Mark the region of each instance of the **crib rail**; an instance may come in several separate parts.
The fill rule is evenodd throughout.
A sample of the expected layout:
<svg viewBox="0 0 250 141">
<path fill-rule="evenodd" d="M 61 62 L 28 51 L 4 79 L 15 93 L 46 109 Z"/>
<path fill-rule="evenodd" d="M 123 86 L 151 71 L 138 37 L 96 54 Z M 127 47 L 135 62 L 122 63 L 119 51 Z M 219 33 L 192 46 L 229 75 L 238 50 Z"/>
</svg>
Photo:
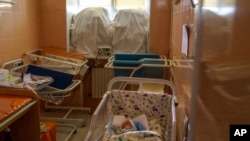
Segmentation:
<svg viewBox="0 0 250 141">
<path fill-rule="evenodd" d="M 143 92 L 144 91 L 144 87 L 145 85 L 143 84 L 161 84 L 166 86 L 170 88 L 172 93 L 170 94 L 173 95 L 174 102 L 177 107 L 178 103 L 178 100 L 176 98 L 176 92 L 174 84 L 170 81 L 169 80 L 161 79 L 145 78 L 129 77 L 114 77 L 114 78 L 110 80 L 107 87 L 107 91 L 109 91 L 110 92 L 113 88 L 114 85 L 117 89 L 116 83 L 136 84 L 138 84 L 139 87 L 137 91 L 139 91 Z M 124 89 L 124 87 L 121 88 Z"/>
<path fill-rule="evenodd" d="M 47 85 L 35 92 L 39 95 L 39 96 L 46 101 L 48 101 L 55 104 L 61 104 L 59 103 L 63 100 L 55 101 L 53 99 L 53 98 L 57 98 L 61 97 L 62 98 L 67 97 L 69 96 L 71 91 L 73 91 L 76 87 L 80 86 L 81 82 L 81 80 L 72 80 L 72 81 L 66 88 L 62 89 L 54 87 Z M 29 65 L 27 64 L 25 65 L 24 65 L 11 69 L 11 74 L 16 77 L 20 77 L 22 73 L 24 73 L 26 72 Z M 44 96 L 46 94 L 52 96 L 50 99 L 46 99 L 43 97 L 40 96 Z M 47 96 L 46 98 L 48 98 Z"/>
<path fill-rule="evenodd" d="M 42 55 L 42 49 L 37 49 L 39 50 L 29 51 L 31 52 L 26 52 L 25 55 L 29 56 L 31 59 L 32 60 L 36 62 L 36 63 L 39 62 L 41 63 L 40 66 L 47 68 L 53 69 L 59 71 L 64 72 L 65 70 L 71 74 L 76 75 L 80 72 L 81 68 L 86 67 L 84 68 L 88 68 L 89 67 L 85 64 L 89 61 L 87 59 L 83 60 L 74 59 L 69 57 L 64 56 L 66 57 L 59 56 L 55 54 Z"/>
<path fill-rule="evenodd" d="M 133 70 L 133 72 L 129 75 L 132 76 L 133 76 L 134 73 L 140 69 L 144 67 L 168 67 L 172 66 L 172 65 L 171 61 L 164 56 L 160 56 L 160 58 L 145 58 L 138 60 L 139 62 L 150 61 L 161 61 L 165 63 L 161 64 L 142 64 L 136 67 L 132 67 L 126 66 L 127 67 L 119 66 L 114 66 L 113 63 L 115 61 L 114 56 L 113 56 L 109 58 L 107 63 L 105 64 L 105 68 L 116 69 L 124 69 Z"/>
<path fill-rule="evenodd" d="M 111 91 L 113 86 L 114 84 L 115 86 L 115 83 L 119 82 L 123 82 L 137 84 L 139 85 L 139 87 L 138 91 L 143 91 L 143 87 L 145 83 L 158 84 L 163 84 L 169 87 L 170 88 L 171 88 L 172 93 L 175 97 L 175 91 L 174 84 L 168 80 L 162 79 L 155 79 L 143 78 L 127 77 L 116 77 L 112 79 L 111 79 L 108 84 L 107 91 Z"/>
<path fill-rule="evenodd" d="M 101 141 L 101 139 L 104 133 L 102 132 L 106 130 L 106 122 L 103 121 L 108 121 L 110 112 L 106 112 L 110 110 L 110 107 L 108 103 L 109 97 L 110 96 L 106 93 L 105 93 L 102 99 L 94 113 L 93 113 L 89 130 L 86 136 L 84 141 Z"/>
</svg>

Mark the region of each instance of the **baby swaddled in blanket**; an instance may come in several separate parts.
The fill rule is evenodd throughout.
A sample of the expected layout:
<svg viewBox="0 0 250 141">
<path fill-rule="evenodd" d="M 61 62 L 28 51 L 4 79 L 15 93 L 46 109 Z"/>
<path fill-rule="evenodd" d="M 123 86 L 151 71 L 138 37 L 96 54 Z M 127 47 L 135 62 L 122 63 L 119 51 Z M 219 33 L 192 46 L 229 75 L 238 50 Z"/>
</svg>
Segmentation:
<svg viewBox="0 0 250 141">
<path fill-rule="evenodd" d="M 105 141 L 136 141 L 140 139 L 140 140 L 145 141 L 162 141 L 163 139 L 162 134 L 163 136 L 163 131 L 159 121 L 157 125 L 157 123 L 155 119 L 153 119 L 149 121 L 148 120 L 145 114 L 144 114 L 132 119 L 126 118 L 125 116 L 121 115 L 117 115 L 111 116 L 108 124 L 108 128 L 104 138 Z"/>
<path fill-rule="evenodd" d="M 166 124 L 167 126 L 170 118 L 171 120 L 170 111 L 170 98 L 167 94 L 153 93 L 142 93 L 135 91 L 121 91 L 113 91 L 110 95 L 110 102 L 112 114 L 109 117 L 109 119 L 106 132 L 104 136 L 104 141 L 136 141 L 140 140 L 145 141 L 163 141 L 167 139 L 165 139 L 166 129 Z"/>
</svg>

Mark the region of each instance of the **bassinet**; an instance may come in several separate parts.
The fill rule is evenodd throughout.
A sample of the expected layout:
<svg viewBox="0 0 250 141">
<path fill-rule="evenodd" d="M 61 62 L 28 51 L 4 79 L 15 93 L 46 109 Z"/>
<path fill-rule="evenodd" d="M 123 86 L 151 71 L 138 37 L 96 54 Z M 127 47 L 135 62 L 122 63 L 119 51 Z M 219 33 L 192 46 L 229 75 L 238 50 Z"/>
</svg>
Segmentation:
<svg viewBox="0 0 250 141">
<path fill-rule="evenodd" d="M 86 137 L 84 141 L 92 141 L 121 140 L 126 139 L 135 140 L 139 138 L 151 139 L 169 141 L 175 141 L 176 131 L 175 103 L 175 90 L 173 85 L 170 81 L 161 79 L 148 79 L 144 78 L 124 77 L 115 77 L 110 81 L 108 85 L 108 89 L 93 115 L 90 128 Z M 121 132 L 117 133 L 114 129 L 114 122 L 118 123 L 121 117 L 126 120 L 132 121 L 134 123 L 140 121 L 143 127 L 147 127 L 142 130 L 138 131 Z M 143 84 L 146 83 L 163 84 L 171 89 L 171 94 L 163 93 L 143 92 Z M 118 82 L 125 82 L 133 86 L 133 90 L 121 90 L 113 89 Z M 153 138 L 145 138 L 150 136 Z M 121 127 L 118 127 L 120 132 Z M 137 90 L 135 92 L 135 86 Z"/>
</svg>

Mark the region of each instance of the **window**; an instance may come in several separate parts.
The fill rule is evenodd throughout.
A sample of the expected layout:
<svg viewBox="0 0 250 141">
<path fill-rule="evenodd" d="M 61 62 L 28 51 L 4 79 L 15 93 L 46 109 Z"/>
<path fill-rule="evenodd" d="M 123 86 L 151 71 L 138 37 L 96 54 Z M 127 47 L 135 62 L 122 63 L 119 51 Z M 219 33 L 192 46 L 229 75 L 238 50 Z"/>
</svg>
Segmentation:
<svg viewBox="0 0 250 141">
<path fill-rule="evenodd" d="M 144 9 L 145 11 L 145 0 L 135 0 L 137 1 L 133 0 L 116 0 L 115 4 L 115 8 L 116 10 L 125 9 L 133 8 L 134 9 Z"/>
<path fill-rule="evenodd" d="M 103 7 L 107 9 L 109 13 L 110 19 L 113 19 L 114 16 L 118 10 L 123 9 L 144 9 L 149 15 L 150 0 L 115 0 L 78 0 L 78 12 L 85 8 L 90 7 Z"/>
<path fill-rule="evenodd" d="M 10 4 L 16 3 L 12 0 L 0 0 L 0 3 L 12 3 Z"/>
</svg>

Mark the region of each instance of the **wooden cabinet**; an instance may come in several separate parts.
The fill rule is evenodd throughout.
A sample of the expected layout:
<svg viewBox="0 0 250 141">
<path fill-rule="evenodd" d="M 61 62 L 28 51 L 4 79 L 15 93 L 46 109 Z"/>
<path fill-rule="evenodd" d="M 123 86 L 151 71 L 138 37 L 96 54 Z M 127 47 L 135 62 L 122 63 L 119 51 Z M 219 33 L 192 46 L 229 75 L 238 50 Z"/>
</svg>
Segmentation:
<svg viewBox="0 0 250 141">
<path fill-rule="evenodd" d="M 10 129 L 10 136 L 13 141 L 40 141 L 40 128 L 39 109 L 38 96 L 31 91 L 22 89 L 18 89 L 0 88 L 0 121 L 0 141 L 4 141 L 5 135 L 6 137 L 5 129 L 8 128 Z"/>
</svg>

